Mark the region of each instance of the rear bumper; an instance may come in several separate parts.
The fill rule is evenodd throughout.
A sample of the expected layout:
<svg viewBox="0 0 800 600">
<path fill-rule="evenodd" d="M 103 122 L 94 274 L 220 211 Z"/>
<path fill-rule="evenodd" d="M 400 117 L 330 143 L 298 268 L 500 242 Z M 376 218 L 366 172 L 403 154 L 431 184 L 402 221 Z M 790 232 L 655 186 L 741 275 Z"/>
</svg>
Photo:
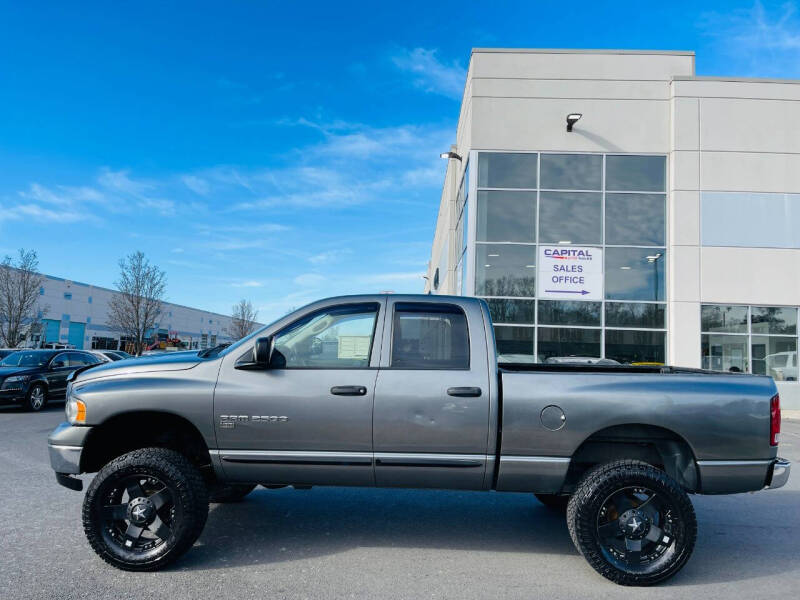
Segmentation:
<svg viewBox="0 0 800 600">
<path fill-rule="evenodd" d="M 773 461 L 769 471 L 766 484 L 766 488 L 771 489 L 776 489 L 782 487 L 787 483 L 790 474 L 791 464 L 788 460 L 782 458 L 778 458 Z"/>
</svg>

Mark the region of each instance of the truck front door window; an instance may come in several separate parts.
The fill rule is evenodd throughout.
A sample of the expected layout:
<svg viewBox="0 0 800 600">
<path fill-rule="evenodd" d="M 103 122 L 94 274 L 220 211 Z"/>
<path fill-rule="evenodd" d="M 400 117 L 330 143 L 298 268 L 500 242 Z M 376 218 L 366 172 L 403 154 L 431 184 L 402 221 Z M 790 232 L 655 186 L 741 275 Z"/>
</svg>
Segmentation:
<svg viewBox="0 0 800 600">
<path fill-rule="evenodd" d="M 378 308 L 378 304 L 357 304 L 330 308 L 305 316 L 275 336 L 273 363 L 289 368 L 351 369 L 368 367 Z"/>
</svg>

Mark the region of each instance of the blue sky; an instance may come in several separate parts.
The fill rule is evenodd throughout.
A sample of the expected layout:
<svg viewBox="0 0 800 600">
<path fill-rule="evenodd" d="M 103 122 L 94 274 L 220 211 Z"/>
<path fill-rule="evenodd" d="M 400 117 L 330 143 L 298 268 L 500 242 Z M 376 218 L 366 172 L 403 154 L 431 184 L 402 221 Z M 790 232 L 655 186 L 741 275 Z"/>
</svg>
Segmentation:
<svg viewBox="0 0 800 600">
<path fill-rule="evenodd" d="M 445 168 L 438 156 L 453 141 L 466 68 L 471 47 L 634 48 L 696 50 L 698 74 L 800 78 L 800 12 L 796 3 L 710 2 L 405 2 L 401 3 L 257 2 L 20 3 L 0 2 L 0 254 L 22 247 L 37 249 L 44 273 L 111 287 L 117 276 L 117 259 L 139 248 L 168 273 L 168 300 L 225 313 L 241 297 L 252 299 L 265 321 L 319 297 L 343 293 L 422 290 Z"/>
</svg>

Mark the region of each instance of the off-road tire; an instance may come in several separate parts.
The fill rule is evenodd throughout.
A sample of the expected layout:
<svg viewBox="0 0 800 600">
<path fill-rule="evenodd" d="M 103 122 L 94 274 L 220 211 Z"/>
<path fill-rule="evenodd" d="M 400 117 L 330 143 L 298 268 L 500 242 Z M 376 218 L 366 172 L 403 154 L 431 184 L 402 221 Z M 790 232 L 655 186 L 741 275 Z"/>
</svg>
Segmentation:
<svg viewBox="0 0 800 600">
<path fill-rule="evenodd" d="M 209 493 L 209 501 L 212 503 L 233 503 L 241 501 L 257 487 L 256 485 L 240 484 L 230 484 L 221 486 L 216 488 L 212 488 Z"/>
<path fill-rule="evenodd" d="M 538 501 L 551 510 L 565 514 L 567 510 L 567 506 L 571 496 L 564 495 L 548 494 L 534 494 Z"/>
<path fill-rule="evenodd" d="M 592 567 L 604 577 L 619 585 L 644 586 L 656 584 L 673 576 L 685 565 L 694 548 L 697 532 L 696 516 L 690 499 L 681 486 L 661 470 L 641 461 L 631 460 L 620 460 L 601 465 L 592 469 L 583 476 L 569 502 L 567 510 L 567 524 L 574 545 Z M 632 488 L 646 488 L 670 506 L 671 541 L 662 545 L 667 550 L 650 565 L 637 563 L 636 568 L 620 566 L 619 561 L 615 564 L 599 533 L 599 517 L 601 508 L 617 491 Z"/>
<path fill-rule="evenodd" d="M 48 400 L 48 394 L 46 386 L 40 383 L 35 383 L 30 388 L 25 396 L 23 406 L 26 411 L 33 412 L 41 411 L 47 404 Z M 37 401 L 37 394 L 41 394 L 41 400 Z"/>
<path fill-rule="evenodd" d="M 83 505 L 82 517 L 85 534 L 92 548 L 104 561 L 120 569 L 132 571 L 154 571 L 164 568 L 190 549 L 203 530 L 208 514 L 208 492 L 200 471 L 184 455 L 172 450 L 161 448 L 143 448 L 125 454 L 111 461 L 100 470 L 88 488 Z M 140 555 L 125 549 L 122 544 L 116 544 L 109 540 L 109 529 L 101 514 L 107 501 L 107 495 L 124 481 L 139 476 L 156 478 L 169 489 L 173 509 L 169 537 L 153 549 Z"/>
</svg>

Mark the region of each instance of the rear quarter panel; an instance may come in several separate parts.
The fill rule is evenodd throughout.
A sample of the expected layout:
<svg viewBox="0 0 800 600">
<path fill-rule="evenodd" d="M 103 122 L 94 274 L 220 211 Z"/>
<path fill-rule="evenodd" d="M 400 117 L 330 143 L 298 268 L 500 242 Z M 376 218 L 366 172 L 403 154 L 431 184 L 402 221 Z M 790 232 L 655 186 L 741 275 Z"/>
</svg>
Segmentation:
<svg viewBox="0 0 800 600">
<path fill-rule="evenodd" d="M 635 424 L 653 425 L 671 430 L 686 441 L 694 453 L 696 460 L 760 460 L 776 457 L 776 449 L 769 445 L 769 400 L 777 392 L 774 382 L 769 377 L 701 374 L 504 372 L 502 376 L 502 456 L 537 456 L 570 457 L 587 438 L 596 432 L 614 425 Z M 565 426 L 556 432 L 542 426 L 540 416 L 542 409 L 549 405 L 557 405 L 565 412 Z"/>
</svg>

